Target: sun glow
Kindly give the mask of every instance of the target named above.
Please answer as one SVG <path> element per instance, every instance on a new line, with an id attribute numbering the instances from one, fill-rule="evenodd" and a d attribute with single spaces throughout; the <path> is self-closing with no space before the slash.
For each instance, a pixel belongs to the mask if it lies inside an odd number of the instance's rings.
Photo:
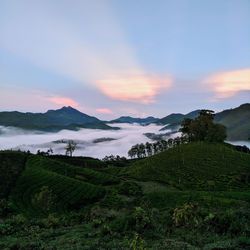
<path id="1" fill-rule="evenodd" d="M 55 96 L 56 97 L 52 97 L 48 98 L 49 101 L 60 106 L 69 106 L 77 108 L 80 105 L 77 102 L 70 98 L 65 97 Z"/>
<path id="2" fill-rule="evenodd" d="M 139 102 L 142 103 L 151 103 L 155 101 L 155 97 L 159 92 L 163 90 L 167 90 L 171 85 L 172 81 L 170 77 L 168 76 L 160 78 L 160 77 L 145 75 L 136 75 L 134 76 L 114 77 L 101 80 L 97 81 L 98 86 L 103 93 L 113 99 L 125 101 Z"/>
<path id="3" fill-rule="evenodd" d="M 216 93 L 216 97 L 219 98 L 228 98 L 236 94 L 241 91 L 250 91 L 250 69 L 243 69 L 239 70 L 229 71 L 224 72 L 220 72 L 210 76 L 204 82 Z"/>
<path id="4" fill-rule="evenodd" d="M 1 31 L 2 36 L 0 40 L 0 46 L 25 59 L 35 65 L 58 74 L 68 77 L 78 84 L 94 86 L 105 95 L 113 99 L 124 101 L 129 101 L 143 103 L 149 103 L 154 102 L 156 96 L 160 91 L 167 90 L 171 83 L 170 77 L 158 77 L 150 75 L 151 73 L 144 69 L 144 65 L 139 62 L 134 49 L 128 41 L 126 36 L 122 28 L 117 21 L 111 5 L 106 2 L 100 1 L 77 1 L 79 7 L 74 10 L 74 19 L 69 21 L 67 13 L 61 11 L 61 7 L 54 9 L 54 4 L 47 0 L 38 3 L 28 2 L 16 3 L 15 8 L 9 6 L 7 19 L 3 21 L 4 25 Z M 71 100 L 54 98 L 50 100 L 57 104 L 66 102 L 75 105 Z M 66 2 L 63 5 L 70 11 L 72 5 Z M 10 30 L 16 30 L 19 32 L 10 32 Z M 88 35 L 81 31 L 86 30 Z"/>

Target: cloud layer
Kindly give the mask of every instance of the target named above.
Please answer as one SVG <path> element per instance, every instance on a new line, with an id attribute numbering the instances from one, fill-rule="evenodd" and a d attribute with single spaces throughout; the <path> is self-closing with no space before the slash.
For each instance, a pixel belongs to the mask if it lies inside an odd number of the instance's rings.
<path id="1" fill-rule="evenodd" d="M 74 131 L 64 130 L 57 133 L 36 133 L 28 131 L 24 131 L 19 129 L 0 126 L 0 149 L 8 149 L 12 148 L 16 149 L 29 150 L 34 153 L 36 153 L 38 149 L 45 151 L 51 147 L 54 151 L 54 153 L 65 154 L 65 148 L 66 144 L 60 143 L 52 143 L 55 141 L 64 139 L 78 140 L 78 145 L 74 155 L 85 156 L 90 156 L 99 158 L 103 158 L 104 156 L 113 154 L 114 155 L 127 156 L 127 153 L 131 146 L 140 143 L 144 143 L 151 140 L 142 134 L 150 132 L 159 134 L 159 130 L 163 126 L 150 125 L 146 126 L 142 126 L 134 124 L 112 124 L 111 126 L 121 127 L 121 129 L 112 131 L 88 129 L 82 129 L 78 131 Z M 97 143 L 93 143 L 94 140 L 99 138 L 112 138 L 116 140 Z"/>
<path id="2" fill-rule="evenodd" d="M 5 10 L 0 28 L 1 34 L 0 46 L 14 54 L 23 58 L 33 64 L 57 74 L 63 75 L 83 85 L 88 84 L 94 86 L 102 93 L 110 98 L 123 101 L 145 103 L 150 103 L 154 101 L 159 92 L 167 90 L 171 81 L 169 77 L 159 77 L 151 76 L 138 60 L 122 29 L 117 21 L 110 5 L 105 1 L 75 1 L 74 5 L 78 8 L 73 8 L 71 2 L 64 2 L 56 7 L 51 1 L 44 0 L 39 2 L 25 1 L 5 5 Z M 64 100 L 54 99 L 52 101 L 59 103 Z M 66 103 L 70 101 L 65 99 Z"/>
<path id="3" fill-rule="evenodd" d="M 250 91 L 250 69 L 246 68 L 248 69 L 244 69 L 229 71 L 219 72 L 212 75 L 205 79 L 205 84 L 215 92 L 216 96 L 216 98 L 228 98 L 233 96 L 239 92 L 242 91 Z"/>
<path id="4" fill-rule="evenodd" d="M 103 93 L 111 98 L 118 100 L 145 103 L 145 104 L 154 102 L 156 96 L 161 91 L 167 90 L 171 86 L 172 80 L 169 76 L 162 77 L 162 78 L 154 76 L 144 75 L 134 75 L 130 76 L 120 76 L 102 80 L 97 81 L 99 87 Z"/>

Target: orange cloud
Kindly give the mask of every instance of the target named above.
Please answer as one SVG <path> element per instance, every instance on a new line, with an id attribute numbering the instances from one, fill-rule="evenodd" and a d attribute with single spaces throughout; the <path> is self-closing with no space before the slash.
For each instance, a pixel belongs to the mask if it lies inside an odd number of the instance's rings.
<path id="1" fill-rule="evenodd" d="M 95 110 L 97 111 L 96 112 L 100 113 L 101 114 L 113 114 L 112 110 L 111 110 L 107 108 L 99 108 Z"/>
<path id="2" fill-rule="evenodd" d="M 153 76 L 145 75 L 138 75 L 119 77 L 113 77 L 102 80 L 96 81 L 99 88 L 104 94 L 113 99 L 125 101 L 129 101 L 143 103 L 150 103 L 154 102 L 156 95 L 160 93 L 160 91 L 168 89 L 171 85 L 172 81 L 168 75 L 164 78 Z"/>
<path id="3" fill-rule="evenodd" d="M 229 71 L 224 72 L 220 72 L 210 76 L 204 81 L 216 94 L 217 99 L 218 98 L 228 98 L 234 95 L 240 91 L 250 91 L 250 69 L 243 69 L 239 70 Z"/>
<path id="4" fill-rule="evenodd" d="M 65 97 L 55 96 L 56 97 L 52 97 L 48 98 L 50 102 L 54 103 L 54 104 L 66 106 L 78 107 L 80 105 L 77 102 L 70 98 Z"/>

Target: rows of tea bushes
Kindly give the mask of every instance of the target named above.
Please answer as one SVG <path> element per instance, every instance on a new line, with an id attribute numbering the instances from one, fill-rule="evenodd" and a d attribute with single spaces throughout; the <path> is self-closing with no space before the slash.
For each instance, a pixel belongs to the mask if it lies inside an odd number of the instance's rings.
<path id="1" fill-rule="evenodd" d="M 197 142 L 197 143 L 184 144 L 153 156 L 134 163 L 127 171 L 128 175 L 134 178 L 144 180 L 159 181 L 170 185 L 180 189 L 184 189 L 207 190 L 211 191 L 218 190 L 228 190 L 247 189 L 250 185 L 250 155 L 248 154 L 237 151 L 222 144 L 208 143 Z"/>
<path id="2" fill-rule="evenodd" d="M 79 179 L 93 184 L 104 185 L 115 184 L 119 182 L 119 179 L 114 176 L 101 171 L 97 171 L 89 168 L 78 167 L 70 165 L 66 163 L 55 160 L 52 160 L 48 158 L 44 157 L 32 156 L 29 161 L 29 164 L 38 166 L 44 169 L 63 175 L 73 178 Z"/>
<path id="3" fill-rule="evenodd" d="M 47 187 L 52 193 L 54 197 L 54 201 L 55 205 L 51 211 L 62 212 L 70 208 L 79 208 L 84 206 L 103 197 L 105 193 L 105 189 L 103 187 L 97 186 L 87 182 L 78 180 L 58 173 L 56 167 L 53 172 L 53 161 L 50 167 L 41 164 L 39 157 L 38 160 L 32 157 L 31 159 L 27 161 L 26 168 L 20 176 L 12 193 L 11 199 L 18 211 L 24 212 L 22 213 L 36 216 L 40 214 L 48 213 L 44 209 L 40 204 L 35 202 L 34 199 L 39 193 L 43 187 Z M 45 163 L 50 164 L 46 159 Z"/>
<path id="4" fill-rule="evenodd" d="M 27 155 L 21 152 L 9 151 L 1 151 L 0 154 L 0 199 L 2 198 L 6 198 L 8 195 L 11 189 L 15 184 L 16 180 L 21 173 L 24 168 L 25 163 Z"/>

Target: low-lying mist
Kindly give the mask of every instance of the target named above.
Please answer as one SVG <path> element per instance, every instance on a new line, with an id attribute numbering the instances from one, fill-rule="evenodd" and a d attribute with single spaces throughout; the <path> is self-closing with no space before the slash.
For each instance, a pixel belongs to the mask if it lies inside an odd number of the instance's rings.
<path id="1" fill-rule="evenodd" d="M 158 133 L 162 126 L 154 125 L 143 126 L 136 124 L 113 124 L 110 126 L 120 127 L 120 130 L 105 130 L 85 129 L 81 129 L 78 131 L 63 130 L 56 133 L 46 133 L 23 130 L 11 127 L 4 127 L 0 126 L 0 149 L 29 150 L 33 153 L 37 153 L 37 150 L 46 151 L 50 148 L 52 148 L 55 154 L 65 154 L 66 140 L 73 140 L 77 142 L 77 147 L 73 155 L 78 156 L 89 156 L 98 158 L 102 158 L 107 155 L 115 155 L 126 156 L 129 149 L 134 145 L 138 143 L 144 143 L 151 140 L 144 135 L 144 133 Z"/>

